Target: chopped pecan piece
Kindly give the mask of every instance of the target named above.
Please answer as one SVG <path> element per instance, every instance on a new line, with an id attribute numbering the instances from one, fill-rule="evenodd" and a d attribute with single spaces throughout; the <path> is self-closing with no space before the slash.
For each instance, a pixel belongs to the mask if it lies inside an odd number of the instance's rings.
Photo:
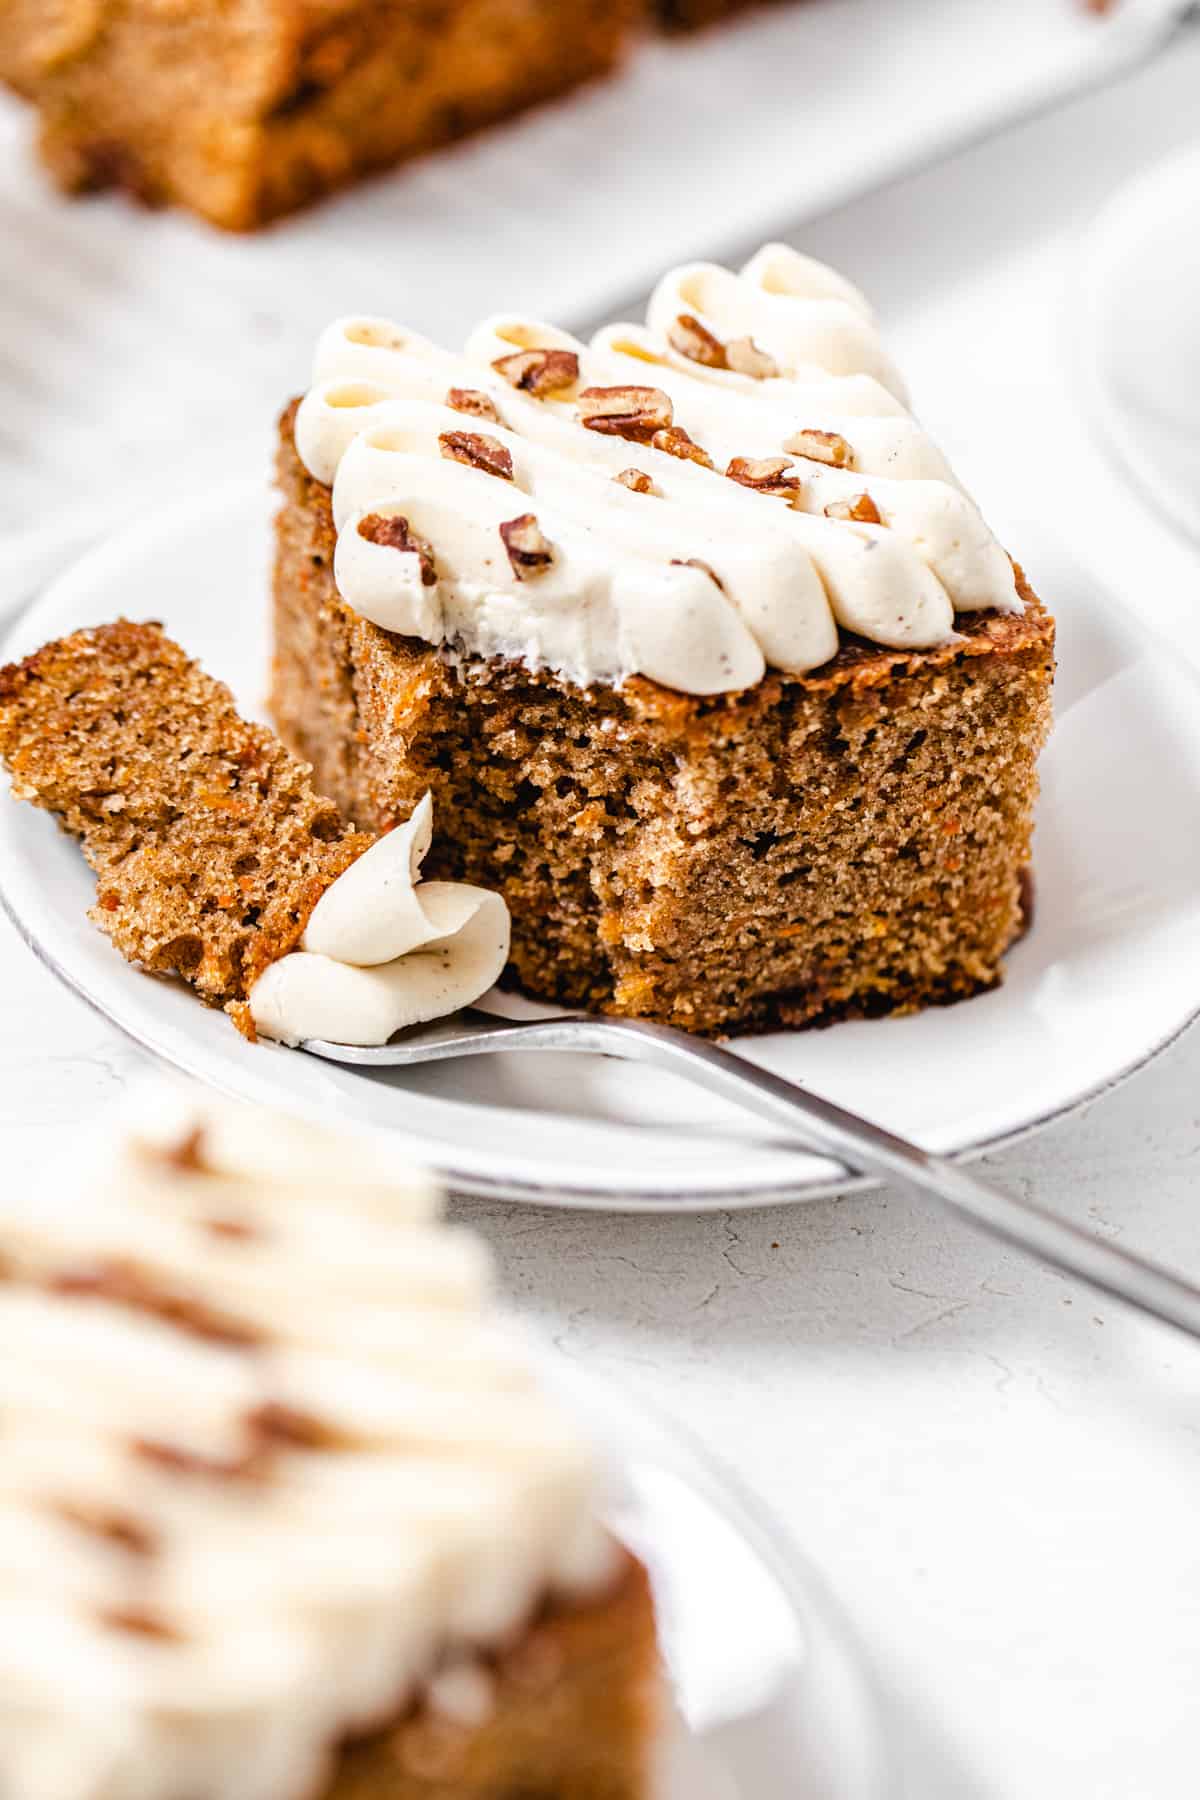
<path id="1" fill-rule="evenodd" d="M 157 1283 L 128 1260 L 115 1258 L 76 1268 L 65 1269 L 52 1276 L 47 1284 L 51 1292 L 65 1296 L 101 1300 L 152 1316 L 191 1335 L 235 1347 L 252 1347 L 260 1341 L 257 1333 L 244 1324 L 212 1308 L 198 1298 Z"/>
<path id="2" fill-rule="evenodd" d="M 248 1416 L 247 1423 L 250 1432 L 269 1444 L 281 1444 L 298 1448 L 318 1449 L 331 1447 L 339 1442 L 337 1433 L 314 1416 L 280 1402 L 266 1402 Z"/>
<path id="3" fill-rule="evenodd" d="M 443 457 L 460 462 L 494 476 L 511 481 L 515 478 L 510 450 L 495 438 L 479 433 L 452 431 L 439 435 L 439 445 Z"/>
<path id="4" fill-rule="evenodd" d="M 499 529 L 512 569 L 518 580 L 523 580 L 545 571 L 554 562 L 554 548 L 542 532 L 534 514 L 527 513 L 500 524 Z"/>
<path id="5" fill-rule="evenodd" d="M 225 1240 L 247 1242 L 258 1239 L 260 1234 L 256 1228 L 247 1221 L 221 1216 L 213 1216 L 200 1222 L 203 1229 L 212 1235 Z"/>
<path id="6" fill-rule="evenodd" d="M 158 1614 L 149 1610 L 113 1608 L 102 1610 L 99 1615 L 101 1622 L 110 1629 L 162 1642 L 182 1642 L 182 1634 Z"/>
<path id="7" fill-rule="evenodd" d="M 652 447 L 681 459 L 692 460 L 711 470 L 715 466 L 710 455 L 692 439 L 686 429 L 676 426 L 670 426 L 656 432 L 651 439 Z"/>
<path id="8" fill-rule="evenodd" d="M 489 395 L 481 390 L 453 387 L 446 393 L 445 404 L 450 409 L 496 423 L 502 422 L 495 405 Z"/>
<path id="9" fill-rule="evenodd" d="M 204 1147 L 206 1134 L 203 1125 L 196 1125 L 188 1130 L 180 1139 L 163 1146 L 148 1146 L 145 1153 L 151 1159 L 160 1161 L 172 1170 L 191 1173 L 205 1173 Z"/>
<path id="10" fill-rule="evenodd" d="M 619 436 L 639 442 L 649 442 L 657 432 L 672 425 L 673 407 L 669 396 L 659 388 L 635 386 L 588 387 L 579 395 L 579 417 L 586 428 L 600 433 Z"/>
<path id="11" fill-rule="evenodd" d="M 881 525 L 883 520 L 874 501 L 868 493 L 864 492 L 851 499 L 834 500 L 823 509 L 827 518 Z"/>
<path id="12" fill-rule="evenodd" d="M 538 348 L 519 351 L 495 360 L 491 366 L 516 388 L 540 398 L 567 390 L 578 381 L 580 373 L 578 356 L 575 352 L 557 348 Z"/>
<path id="13" fill-rule="evenodd" d="M 690 360 L 711 368 L 724 369 L 728 367 L 726 346 L 699 320 L 692 314 L 680 314 L 675 320 L 666 334 L 671 347 Z"/>
<path id="14" fill-rule="evenodd" d="M 170 1475 L 182 1475 L 221 1481 L 237 1481 L 257 1478 L 265 1471 L 261 1444 L 239 1456 L 230 1458 L 211 1456 L 184 1446 L 154 1439 L 135 1438 L 130 1445 L 133 1455 Z"/>
<path id="15" fill-rule="evenodd" d="M 855 465 L 854 453 L 846 439 L 838 433 L 806 428 L 792 435 L 783 446 L 791 453 L 838 468 L 852 469 Z"/>
<path id="16" fill-rule="evenodd" d="M 735 457 L 729 463 L 725 472 L 729 478 L 760 493 L 795 500 L 802 490 L 802 485 L 792 463 L 785 457 L 762 459 Z"/>
<path id="17" fill-rule="evenodd" d="M 723 594 L 727 591 L 721 579 L 714 569 L 705 561 L 695 558 L 671 558 L 672 566 L 691 567 L 701 571 L 713 582 Z"/>
<path id="18" fill-rule="evenodd" d="M 154 1554 L 159 1545 L 156 1535 L 150 1527 L 131 1515 L 97 1503 L 62 1500 L 51 1503 L 50 1511 L 62 1521 L 140 1557 L 148 1557 Z"/>
<path id="19" fill-rule="evenodd" d="M 437 574 L 431 548 L 424 540 L 410 530 L 408 520 L 402 516 L 369 513 L 360 520 L 357 528 L 360 536 L 371 543 L 403 552 L 415 554 L 419 560 L 423 586 L 436 585 Z"/>
<path id="20" fill-rule="evenodd" d="M 658 491 L 650 477 L 639 469 L 631 467 L 621 471 L 613 477 L 614 481 L 637 493 L 648 495 L 656 495 Z"/>
<path id="21" fill-rule="evenodd" d="M 757 379 L 768 379 L 778 376 L 779 368 L 774 358 L 755 344 L 751 336 L 731 340 L 725 347 L 727 365 L 730 370 Z"/>

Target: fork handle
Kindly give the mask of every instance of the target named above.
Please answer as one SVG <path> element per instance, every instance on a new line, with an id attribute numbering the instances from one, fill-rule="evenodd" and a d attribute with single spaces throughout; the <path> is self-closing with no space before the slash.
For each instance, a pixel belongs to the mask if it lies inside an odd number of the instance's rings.
<path id="1" fill-rule="evenodd" d="M 941 1202 L 943 1206 L 996 1238 L 1193 1337 L 1200 1337 L 1200 1288 L 1163 1267 L 1091 1232 L 832 1102 L 751 1063 L 720 1046 L 671 1028 L 642 1021 L 607 1018 L 574 1022 L 576 1048 L 589 1048 L 665 1068 L 777 1125 L 802 1130 L 817 1147 L 863 1173 L 884 1177 Z"/>

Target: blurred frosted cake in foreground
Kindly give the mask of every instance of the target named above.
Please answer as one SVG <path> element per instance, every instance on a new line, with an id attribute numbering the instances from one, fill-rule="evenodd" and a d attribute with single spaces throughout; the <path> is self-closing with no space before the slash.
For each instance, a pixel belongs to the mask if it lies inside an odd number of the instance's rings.
<path id="1" fill-rule="evenodd" d="M 738 274 L 703 263 L 670 272 L 655 291 L 645 324 L 614 324 L 585 344 L 541 321 L 502 314 L 486 320 L 457 355 L 384 318 L 344 317 L 321 338 L 310 393 L 282 419 L 273 708 L 278 727 L 346 817 L 373 831 L 405 819 L 428 790 L 438 819 L 430 872 L 500 890 L 513 913 L 512 971 L 535 996 L 714 1032 L 803 1025 L 951 1001 L 994 985 L 1022 921 L 1039 753 L 1049 727 L 1054 625 L 909 407 L 864 297 L 831 270 L 772 244 Z"/>
<path id="2" fill-rule="evenodd" d="M 582 1433 L 533 1376 L 520 1340 L 494 1308 L 489 1257 L 475 1237 L 441 1223 L 436 1193 L 361 1139 L 326 1135 L 243 1108 L 157 1095 L 123 1142 L 0 1199 L 0 1575 L 0 1791 L 7 1800 L 540 1800 L 645 1800 L 657 1688 L 653 1619 L 645 1574 L 599 1525 L 600 1466 Z"/>

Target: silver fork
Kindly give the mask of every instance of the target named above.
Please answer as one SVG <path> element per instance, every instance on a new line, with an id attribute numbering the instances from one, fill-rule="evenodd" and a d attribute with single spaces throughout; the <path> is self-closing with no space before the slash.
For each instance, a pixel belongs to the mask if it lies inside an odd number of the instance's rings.
<path id="1" fill-rule="evenodd" d="M 403 1067 L 473 1055 L 519 1051 L 591 1052 L 651 1065 L 680 1076 L 778 1125 L 801 1133 L 808 1142 L 852 1170 L 890 1180 L 931 1198 L 991 1235 L 1192 1336 L 1200 1338 L 1200 1288 L 1168 1270 L 1088 1231 L 831 1101 L 748 1062 L 727 1049 L 658 1023 L 572 1014 L 529 1022 L 504 1021 L 471 1009 L 434 1025 L 410 1029 L 382 1047 L 363 1048 L 307 1039 L 300 1048 L 329 1060 L 364 1068 Z"/>

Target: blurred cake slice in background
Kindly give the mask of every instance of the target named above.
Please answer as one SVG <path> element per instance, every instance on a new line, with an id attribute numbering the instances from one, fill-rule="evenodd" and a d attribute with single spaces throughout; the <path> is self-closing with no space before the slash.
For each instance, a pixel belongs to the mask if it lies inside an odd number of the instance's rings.
<path id="1" fill-rule="evenodd" d="M 140 1115 L 30 1188 L 0 1193 L 0 1580 L 0 1793 L 24 1800 L 629 1800 L 646 1800 L 660 1679 L 647 1575 L 601 1524 L 605 1474 L 588 1437 L 535 1373 L 525 1343 L 493 1301 L 491 1260 L 479 1240 L 442 1222 L 437 1191 L 368 1138 L 328 1133 L 236 1105 L 152 1089 L 140 1098 Z"/>
<path id="2" fill-rule="evenodd" d="M 670 271 L 655 290 L 645 324 L 613 324 L 586 344 L 542 321 L 507 314 L 489 317 L 456 354 L 385 318 L 343 317 L 321 337 L 310 392 L 281 422 L 273 709 L 281 733 L 348 817 L 369 830 L 396 824 L 431 791 L 438 823 L 430 872 L 499 890 L 512 910 L 512 972 L 534 997 L 717 1033 L 817 1024 L 954 1001 L 995 985 L 1023 921 L 1039 754 L 1049 727 L 1054 623 L 916 418 L 864 297 L 843 277 L 781 245 L 766 245 L 739 274 L 704 262 Z"/>
<path id="3" fill-rule="evenodd" d="M 433 0 L 419 7 L 368 0 L 236 0 L 218 7 L 191 0 L 86 0 L 47 8 L 40 0 L 0 0 L 0 78 L 37 105 L 40 117 L 40 153 L 53 176 L 67 190 L 120 187 L 151 204 L 177 203 L 230 230 L 250 230 L 354 180 L 559 94 L 616 66 L 640 12 L 640 0 Z"/>

